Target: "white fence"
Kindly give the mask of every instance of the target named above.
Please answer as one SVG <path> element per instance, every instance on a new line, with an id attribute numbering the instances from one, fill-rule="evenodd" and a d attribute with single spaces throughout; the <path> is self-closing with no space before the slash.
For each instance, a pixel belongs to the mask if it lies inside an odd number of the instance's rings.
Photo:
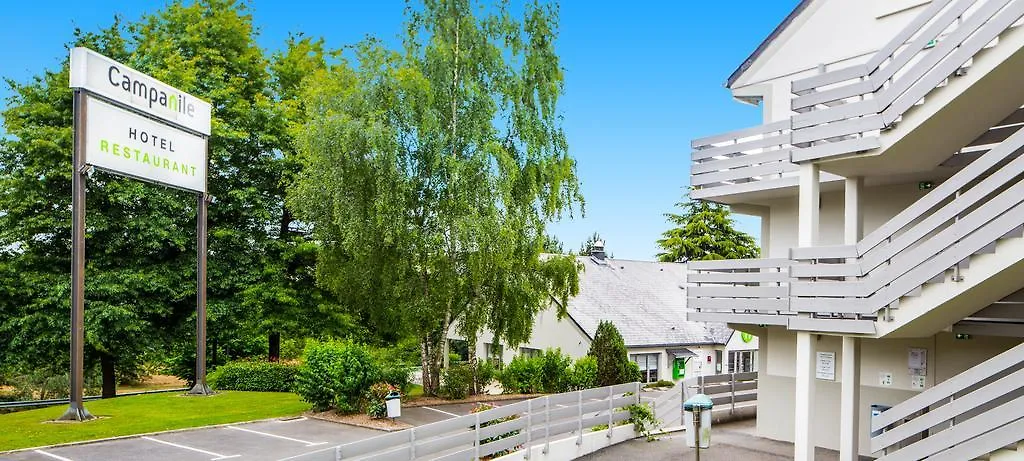
<path id="1" fill-rule="evenodd" d="M 758 375 L 757 371 L 740 373 L 724 374 L 687 378 L 682 383 L 683 400 L 688 399 L 701 392 L 711 398 L 714 405 L 713 409 L 716 413 L 727 410 L 730 415 L 736 416 L 741 411 L 756 410 Z"/>
<path id="2" fill-rule="evenodd" d="M 503 455 L 509 452 L 523 450 L 523 457 L 529 459 L 532 452 L 528 447 L 544 446 L 542 453 L 548 453 L 551 443 L 574 436 L 577 445 L 583 444 L 585 433 L 594 432 L 592 427 L 606 425 L 607 438 L 612 441 L 616 423 L 629 419 L 628 405 L 640 403 L 640 383 L 629 383 L 619 385 L 545 396 L 439 422 L 387 434 L 310 453 L 294 459 L 304 461 L 372 460 L 379 461 L 403 461 L 420 459 L 449 460 L 472 460 Z M 673 414 L 667 408 L 674 405 L 676 417 L 680 417 L 681 401 L 664 395 L 656 401 L 665 414 Z M 680 391 L 667 393 L 681 397 Z"/>

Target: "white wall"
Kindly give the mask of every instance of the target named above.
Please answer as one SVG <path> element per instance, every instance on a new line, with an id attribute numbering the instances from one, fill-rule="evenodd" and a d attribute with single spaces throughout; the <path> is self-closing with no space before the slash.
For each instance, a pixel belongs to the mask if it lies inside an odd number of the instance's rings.
<path id="1" fill-rule="evenodd" d="M 928 192 L 927 190 L 918 190 L 917 183 L 867 187 L 863 190 L 864 231 L 865 235 L 880 226 Z M 789 248 L 797 246 L 797 233 L 798 211 L 797 195 L 774 200 L 769 203 L 770 213 L 768 223 L 770 229 L 768 251 L 763 257 L 774 258 L 789 258 Z M 844 221 L 844 193 L 839 191 L 821 193 L 819 245 L 843 245 Z"/>
<path id="2" fill-rule="evenodd" d="M 894 405 L 920 392 L 912 388 L 908 366 L 908 348 L 924 348 L 928 355 L 926 389 L 1018 344 L 1021 339 L 975 336 L 968 340 L 958 340 L 949 332 L 926 338 L 891 340 L 883 339 L 863 339 L 861 354 L 861 412 L 860 429 L 862 454 L 869 455 L 869 409 L 871 404 Z M 762 338 L 760 354 L 764 357 L 759 376 L 759 390 L 757 430 L 759 436 L 784 441 L 792 441 L 794 424 L 795 360 L 795 333 L 777 328 L 770 328 Z M 836 353 L 836 381 L 816 380 L 814 425 L 816 446 L 838 450 L 839 436 L 839 403 L 842 363 L 841 337 L 820 335 L 814 343 L 816 351 Z M 892 373 L 893 384 L 887 387 L 880 384 L 881 372 Z"/>
<path id="3" fill-rule="evenodd" d="M 784 119 L 790 116 L 790 84 L 792 80 L 818 74 L 818 64 L 825 64 L 828 71 L 867 61 L 872 53 L 881 48 L 921 11 L 920 5 L 930 3 L 926 0 L 819 0 L 811 3 L 807 8 L 761 55 L 755 62 L 733 85 L 735 95 L 761 94 L 764 98 L 764 118 L 766 122 Z M 751 50 L 758 45 L 751 43 Z"/>
<path id="4" fill-rule="evenodd" d="M 552 306 L 540 313 L 535 319 L 530 340 L 513 348 L 503 344 L 503 363 L 507 363 L 519 354 L 520 348 L 529 348 L 543 350 L 550 348 L 560 348 L 562 352 L 574 358 L 582 357 L 588 352 L 590 344 L 590 338 L 569 318 L 558 319 L 556 307 Z M 495 342 L 493 332 L 485 329 L 479 336 L 476 346 L 476 356 L 481 359 L 486 357 L 486 344 Z M 457 330 L 456 325 L 453 325 L 448 334 L 448 339 L 465 339 Z"/>

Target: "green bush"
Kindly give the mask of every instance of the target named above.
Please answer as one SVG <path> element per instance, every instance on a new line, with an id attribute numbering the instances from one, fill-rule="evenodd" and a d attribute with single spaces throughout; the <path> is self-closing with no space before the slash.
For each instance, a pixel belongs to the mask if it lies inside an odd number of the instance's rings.
<path id="1" fill-rule="evenodd" d="M 674 381 L 660 380 L 652 383 L 645 384 L 644 388 L 671 388 L 675 386 Z"/>
<path id="2" fill-rule="evenodd" d="M 602 321 L 599 325 L 588 354 L 596 358 L 597 364 L 597 386 L 601 387 L 637 381 L 640 377 L 640 371 L 638 366 L 629 360 L 627 349 L 621 336 L 614 324 L 608 321 Z"/>
<path id="3" fill-rule="evenodd" d="M 380 380 L 394 386 L 403 394 L 407 394 L 411 384 L 410 379 L 410 368 L 400 363 L 384 363 L 378 362 L 378 367 L 380 370 Z"/>
<path id="4" fill-rule="evenodd" d="M 440 388 L 439 392 L 442 397 L 454 400 L 466 398 L 471 392 L 472 383 L 473 385 L 472 369 L 466 365 L 458 364 L 460 365 L 451 365 L 442 371 Z"/>
<path id="5" fill-rule="evenodd" d="M 548 393 L 556 393 L 565 392 L 568 388 L 568 370 L 572 363 L 572 359 L 568 355 L 564 355 L 559 348 L 553 349 L 548 348 L 541 356 L 536 358 L 541 361 L 541 387 L 543 392 Z"/>
<path id="6" fill-rule="evenodd" d="M 498 375 L 498 379 L 505 393 L 527 393 L 525 394 L 540 393 L 543 388 L 543 363 L 542 359 L 538 358 L 531 359 L 520 356 L 516 356 L 507 364 Z"/>
<path id="7" fill-rule="evenodd" d="M 292 390 L 298 371 L 298 366 L 276 362 L 250 361 L 243 360 L 228 363 L 217 368 L 208 375 L 208 382 L 213 389 L 227 390 L 273 392 L 288 392 Z"/>
<path id="8" fill-rule="evenodd" d="M 497 371 L 495 367 L 491 362 L 484 360 L 477 360 L 476 364 L 475 385 L 476 392 L 482 392 L 484 388 L 492 382 L 497 375 Z"/>
<path id="9" fill-rule="evenodd" d="M 584 356 L 574 362 L 567 374 L 567 382 L 568 390 L 575 391 L 597 387 L 597 362 L 595 358 L 591 356 Z"/>
<path id="10" fill-rule="evenodd" d="M 381 371 L 364 346 L 348 342 L 327 342 L 309 341 L 304 354 L 304 359 L 296 378 L 295 391 L 303 400 L 313 405 L 316 410 L 322 411 L 333 407 L 340 412 L 354 412 L 360 409 L 365 390 L 380 379 Z"/>
<path id="11" fill-rule="evenodd" d="M 370 387 L 366 394 L 367 404 L 367 413 L 370 417 L 379 419 L 387 416 L 386 399 L 392 392 L 399 392 L 399 388 L 386 382 L 379 382 Z"/>

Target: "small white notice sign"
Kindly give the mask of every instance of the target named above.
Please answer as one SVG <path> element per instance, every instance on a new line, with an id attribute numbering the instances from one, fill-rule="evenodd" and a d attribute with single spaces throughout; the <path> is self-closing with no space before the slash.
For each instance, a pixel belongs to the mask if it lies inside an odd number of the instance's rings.
<path id="1" fill-rule="evenodd" d="M 816 379 L 835 381 L 835 371 L 836 367 L 835 352 L 816 352 Z"/>
<path id="2" fill-rule="evenodd" d="M 911 375 L 926 376 L 927 374 L 927 349 L 921 348 L 910 348 L 908 352 L 908 368 Z"/>
<path id="3" fill-rule="evenodd" d="M 88 98 L 87 113 L 90 120 L 85 131 L 86 152 L 86 164 L 138 178 L 185 189 L 201 192 L 206 192 L 207 167 L 205 139 L 118 108 L 94 98 Z"/>

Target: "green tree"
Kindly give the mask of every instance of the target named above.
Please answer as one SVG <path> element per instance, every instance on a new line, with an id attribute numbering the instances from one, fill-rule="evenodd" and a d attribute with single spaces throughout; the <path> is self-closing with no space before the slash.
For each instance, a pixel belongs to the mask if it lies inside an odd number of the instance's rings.
<path id="1" fill-rule="evenodd" d="M 639 369 L 628 359 L 628 351 L 618 330 L 611 321 L 601 321 L 591 344 L 588 354 L 596 359 L 597 365 L 597 386 L 602 387 L 636 381 L 639 379 Z"/>
<path id="2" fill-rule="evenodd" d="M 72 45 L 88 47 L 213 103 L 213 131 L 209 141 L 209 186 L 215 200 L 210 209 L 208 325 L 212 359 L 217 360 L 218 345 L 231 344 L 233 355 L 265 318 L 285 315 L 309 328 L 325 316 L 311 315 L 326 304 L 312 288 L 315 247 L 278 231 L 284 215 L 285 149 L 289 112 L 283 108 L 290 84 L 274 85 L 264 53 L 256 44 L 252 19 L 246 7 L 232 0 L 202 0 L 186 5 L 178 0 L 130 25 L 119 22 L 97 33 L 76 32 Z M 50 367 L 55 374 L 67 368 L 70 251 L 71 91 L 68 87 L 68 65 L 66 57 L 58 69 L 45 71 L 27 83 L 8 82 L 13 91 L 3 115 L 8 138 L 0 141 L 0 269 L 11 272 L 2 283 L 12 295 L 0 297 L 0 356 L 23 369 Z M 194 351 L 195 273 L 195 195 L 96 171 L 87 184 L 86 361 L 103 369 L 103 395 L 114 393 L 116 376 L 138 367 L 146 357 L 165 355 L 169 350 Z M 277 314 L 266 306 L 283 307 Z"/>
<path id="3" fill-rule="evenodd" d="M 565 254 L 564 246 L 562 242 L 556 237 L 551 235 L 546 234 L 545 237 L 542 251 L 545 253 L 559 255 Z"/>
<path id="4" fill-rule="evenodd" d="M 508 4 L 482 5 L 466 0 L 429 0 L 420 8 L 408 8 L 402 49 L 389 51 L 375 38 L 362 42 L 327 71 L 315 74 L 304 98 L 308 120 L 296 133 L 303 168 L 288 202 L 302 221 L 311 224 L 322 247 L 317 274 L 321 283 L 356 307 L 362 320 L 384 334 L 414 334 L 419 338 L 425 393 L 437 392 L 439 360 L 448 328 L 461 317 L 463 330 L 473 332 L 487 325 L 504 345 L 515 345 L 529 337 L 533 316 L 554 298 L 564 299 L 573 294 L 578 283 L 575 261 L 564 257 L 541 259 L 545 224 L 582 205 L 574 161 L 569 155 L 557 108 L 565 77 L 554 48 L 557 31 L 557 7 L 535 3 L 524 5 L 522 21 L 515 20 Z"/>
<path id="5" fill-rule="evenodd" d="M 759 257 L 759 249 L 753 237 L 735 228 L 735 221 L 731 218 L 729 209 L 724 205 L 702 200 L 691 200 L 687 198 L 675 205 L 683 210 L 679 213 L 665 213 L 666 219 L 675 226 L 664 232 L 657 242 L 663 251 L 657 254 L 658 260 L 664 262 L 684 262 L 692 260 L 743 259 Z"/>

